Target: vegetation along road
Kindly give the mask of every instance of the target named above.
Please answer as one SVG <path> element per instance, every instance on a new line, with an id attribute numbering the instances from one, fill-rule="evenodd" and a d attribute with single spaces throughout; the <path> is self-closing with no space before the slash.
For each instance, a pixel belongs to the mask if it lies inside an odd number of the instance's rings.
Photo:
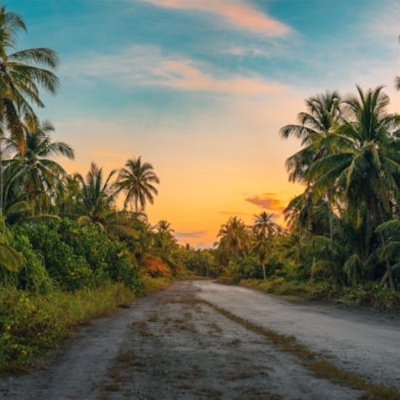
<path id="1" fill-rule="evenodd" d="M 123 309 L 116 315 L 101 319 L 84 328 L 40 370 L 19 377 L 3 378 L 0 382 L 0 399 L 147 399 L 386 399 L 400 398 L 400 347 L 398 343 L 399 321 L 395 318 L 366 312 L 341 310 L 332 306 L 320 306 L 288 303 L 252 290 L 239 287 L 219 285 L 208 281 L 182 281 L 167 289 L 139 300 L 130 308 Z"/>

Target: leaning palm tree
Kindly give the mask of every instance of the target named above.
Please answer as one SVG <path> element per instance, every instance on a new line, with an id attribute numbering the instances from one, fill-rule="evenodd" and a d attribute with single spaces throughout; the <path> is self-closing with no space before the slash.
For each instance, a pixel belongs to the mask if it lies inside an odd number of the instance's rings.
<path id="1" fill-rule="evenodd" d="M 5 7 L 1 5 L 0 10 L 0 138 L 0 215 L 3 211 L 3 178 L 2 159 L 3 141 L 7 136 L 13 139 L 17 144 L 20 152 L 24 153 L 25 145 L 23 123 L 33 130 L 38 126 L 38 119 L 32 106 L 44 107 L 39 94 L 39 87 L 53 94 L 55 93 L 59 82 L 53 71 L 59 61 L 57 55 L 53 50 L 46 48 L 40 48 L 20 50 L 16 50 L 18 32 L 27 30 L 24 21 L 18 14 L 7 11 Z"/>
<path id="2" fill-rule="evenodd" d="M 130 203 L 131 207 L 134 203 L 134 209 L 136 213 L 144 210 L 147 202 L 154 203 L 154 196 L 159 193 L 154 185 L 155 183 L 159 184 L 160 180 L 154 172 L 151 164 L 147 162 L 142 163 L 141 157 L 134 159 L 130 159 L 126 162 L 125 167 L 121 169 L 115 186 L 117 190 L 117 193 L 124 192 L 126 196 L 124 203 L 124 208 L 126 209 Z"/>

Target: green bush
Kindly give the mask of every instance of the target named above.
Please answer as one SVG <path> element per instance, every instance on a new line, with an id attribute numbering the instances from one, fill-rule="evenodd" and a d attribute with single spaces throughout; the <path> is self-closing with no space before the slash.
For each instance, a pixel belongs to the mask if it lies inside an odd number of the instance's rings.
<path id="1" fill-rule="evenodd" d="M 56 290 L 46 295 L 32 294 L 12 287 L 0 286 L 0 371 L 11 371 L 27 367 L 33 361 L 34 357 L 41 354 L 46 350 L 55 346 L 64 338 L 68 336 L 71 331 L 75 326 L 86 322 L 94 318 L 109 314 L 115 311 L 118 306 L 130 304 L 134 297 L 133 291 L 120 284 L 110 284 L 97 288 L 80 290 L 73 293 L 68 293 Z"/>
<path id="2" fill-rule="evenodd" d="M 43 260 L 39 253 L 35 252 L 27 236 L 23 235 L 15 235 L 10 242 L 11 245 L 24 256 L 26 262 L 19 274 L 15 277 L 17 280 L 17 285 L 19 288 L 44 294 L 50 292 L 54 287 L 54 283 L 44 265 Z"/>
<path id="3" fill-rule="evenodd" d="M 138 269 L 132 259 L 125 245 L 120 241 L 110 239 L 105 232 L 100 231 L 95 225 L 80 227 L 76 222 L 66 219 L 21 224 L 23 225 L 13 227 L 16 237 L 24 237 L 28 238 L 32 249 L 35 253 L 37 258 L 42 259 L 49 276 L 54 280 L 59 287 L 65 290 L 72 291 L 88 287 L 98 286 L 110 281 L 120 282 L 132 288 L 139 286 Z M 26 252 L 28 247 L 25 243 L 24 247 Z"/>
<path id="4" fill-rule="evenodd" d="M 92 272 L 85 258 L 76 254 L 73 248 L 63 241 L 61 236 L 57 230 L 58 221 L 51 221 L 47 222 L 27 223 L 14 228 L 17 235 L 24 235 L 28 237 L 34 251 L 40 254 L 50 277 L 62 288 L 66 290 L 76 290 L 90 285 L 91 282 Z"/>

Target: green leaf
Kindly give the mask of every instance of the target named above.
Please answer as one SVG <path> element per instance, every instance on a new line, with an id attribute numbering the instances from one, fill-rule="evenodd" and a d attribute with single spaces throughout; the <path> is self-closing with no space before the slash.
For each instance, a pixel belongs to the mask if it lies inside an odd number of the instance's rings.
<path id="1" fill-rule="evenodd" d="M 0 265 L 6 269 L 11 272 L 19 272 L 23 266 L 25 262 L 25 260 L 21 253 L 18 252 L 14 249 L 8 245 L 0 242 Z"/>

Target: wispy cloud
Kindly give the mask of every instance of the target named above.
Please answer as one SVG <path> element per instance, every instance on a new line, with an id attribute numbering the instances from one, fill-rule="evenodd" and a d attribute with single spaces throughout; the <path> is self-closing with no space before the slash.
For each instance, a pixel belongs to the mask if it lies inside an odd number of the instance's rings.
<path id="1" fill-rule="evenodd" d="M 212 14 L 221 18 L 234 28 L 246 30 L 252 32 L 261 33 L 275 36 L 288 34 L 291 30 L 288 26 L 280 22 L 257 9 L 251 4 L 244 0 L 231 0 L 228 2 L 224 0 L 142 0 L 141 1 L 152 4 L 159 7 L 168 8 L 190 10 L 198 11 Z"/>
<path id="2" fill-rule="evenodd" d="M 286 205 L 286 203 L 279 199 L 275 193 L 265 193 L 257 195 L 245 199 L 246 201 L 259 207 L 266 210 L 276 212 L 282 212 Z"/>
<path id="3" fill-rule="evenodd" d="M 174 234 L 179 240 L 190 239 L 194 239 L 203 238 L 206 234 L 207 232 L 203 230 L 198 230 L 200 231 L 184 232 L 177 232 Z"/>
<path id="4" fill-rule="evenodd" d="M 246 95 L 257 95 L 281 92 L 283 88 L 280 84 L 269 82 L 261 76 L 257 75 L 248 76 L 235 74 L 231 74 L 225 78 L 214 76 L 212 67 L 206 63 L 202 63 L 176 55 L 165 55 L 158 46 L 149 46 L 135 45 L 114 54 L 94 54 L 86 59 L 80 60 L 79 72 L 76 68 L 76 60 L 70 64 L 66 61 L 61 72 L 66 76 L 90 79 L 105 79 L 116 81 L 125 87 L 149 86 L 170 88 L 175 90 L 213 92 Z"/>

